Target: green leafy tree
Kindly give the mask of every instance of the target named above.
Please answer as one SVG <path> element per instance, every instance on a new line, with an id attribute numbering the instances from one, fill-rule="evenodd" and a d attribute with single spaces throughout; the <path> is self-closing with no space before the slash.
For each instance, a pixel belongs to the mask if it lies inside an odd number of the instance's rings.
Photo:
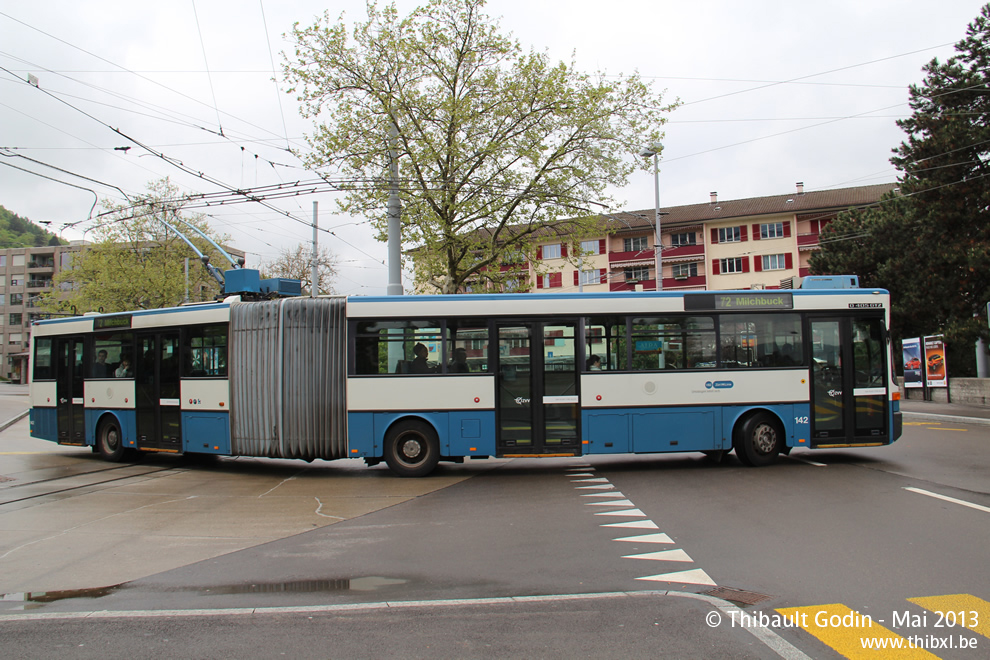
<path id="1" fill-rule="evenodd" d="M 908 136 L 895 150 L 891 161 L 900 171 L 900 198 L 884 200 L 878 207 L 838 218 L 821 237 L 822 250 L 811 260 L 812 273 L 852 272 L 860 275 L 866 285 L 887 287 L 891 292 L 896 331 L 903 337 L 944 332 L 951 345 L 970 347 L 979 336 L 986 336 L 986 305 L 990 298 L 990 93 L 990 5 L 986 5 L 967 30 L 966 37 L 955 45 L 956 54 L 944 62 L 934 59 L 924 67 L 925 81 L 910 88 L 911 117 L 897 122 Z M 958 375 L 972 372 L 972 357 L 949 366 Z"/>
<path id="2" fill-rule="evenodd" d="M 128 204 L 107 204 L 99 225 L 92 230 L 93 243 L 73 256 L 71 267 L 60 271 L 53 279 L 53 292 L 43 294 L 39 302 L 42 308 L 55 313 L 97 311 L 110 312 L 167 307 L 180 304 L 186 299 L 187 285 L 185 275 L 186 258 L 190 259 L 188 288 L 190 300 L 213 299 L 221 291 L 218 283 L 209 275 L 196 254 L 166 223 L 179 230 L 216 264 L 221 257 L 214 248 L 181 221 L 193 224 L 219 244 L 226 239 L 213 233 L 202 216 L 183 214 L 179 191 L 167 178 L 151 183 L 146 194 Z"/>
<path id="3" fill-rule="evenodd" d="M 533 240 L 558 235 L 597 235 L 602 231 L 600 215 L 589 214 L 589 204 L 613 205 L 606 188 L 625 184 L 643 144 L 658 143 L 668 106 L 638 75 L 610 77 L 581 73 L 573 63 L 553 63 L 545 53 L 523 51 L 517 41 L 501 33 L 498 23 L 484 13 L 485 0 L 431 0 L 403 19 L 392 5 L 380 10 L 372 0 L 367 6 L 368 18 L 349 31 L 342 17 L 334 22 L 327 13 L 311 27 L 295 26 L 290 36 L 295 43 L 294 57 L 287 59 L 283 73 L 301 102 L 303 116 L 317 120 L 316 130 L 308 139 L 313 151 L 305 156 L 307 165 L 334 177 L 345 192 L 339 204 L 343 212 L 369 216 L 383 239 L 387 222 L 389 149 L 397 155 L 404 241 L 414 247 L 416 280 L 450 294 L 471 283 L 503 284 L 512 271 L 501 267 L 520 253 L 532 255 Z"/>
<path id="4" fill-rule="evenodd" d="M 272 261 L 264 263 L 260 269 L 263 278 L 286 278 L 298 280 L 302 283 L 303 295 L 309 295 L 312 281 L 312 248 L 300 244 L 293 250 L 283 249 Z M 334 280 L 337 274 L 337 258 L 326 248 L 319 248 L 318 253 L 317 275 L 318 281 L 318 293 L 323 294 L 329 294 L 334 293 Z"/>

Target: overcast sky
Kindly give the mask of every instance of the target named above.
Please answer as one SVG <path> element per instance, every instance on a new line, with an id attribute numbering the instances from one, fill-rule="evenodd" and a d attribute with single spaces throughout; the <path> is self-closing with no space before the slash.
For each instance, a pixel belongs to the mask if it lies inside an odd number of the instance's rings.
<path id="1" fill-rule="evenodd" d="M 818 2 L 619 0 L 612 1 L 492 0 L 486 9 L 527 48 L 547 51 L 554 60 L 575 58 L 580 69 L 616 75 L 638 72 L 684 104 L 668 118 L 660 178 L 662 207 L 706 202 L 714 190 L 722 200 L 791 193 L 800 180 L 808 191 L 892 182 L 897 176 L 888 159 L 904 136 L 893 122 L 908 115 L 907 86 L 922 81 L 921 67 L 932 58 L 947 59 L 984 2 L 980 1 L 844 0 Z M 214 193 L 220 188 L 189 175 L 110 130 L 109 126 L 211 178 L 236 187 L 255 187 L 310 178 L 286 147 L 305 148 L 302 137 L 313 125 L 299 116 L 296 102 L 271 80 L 290 44 L 282 37 L 296 21 L 308 26 L 325 9 L 354 21 L 366 15 L 361 0 L 169 0 L 165 2 L 102 0 L 0 0 L 0 201 L 0 205 L 35 222 L 47 222 L 66 239 L 82 238 L 95 194 L 50 179 L 93 190 L 101 201 L 143 191 L 149 181 L 167 176 L 188 192 Z M 361 220 L 334 215 L 331 192 L 277 203 L 297 220 L 251 203 L 209 210 L 211 225 L 248 253 L 249 266 L 311 239 L 312 201 L 320 204 L 320 240 L 341 259 L 337 293 L 383 295 L 386 283 L 385 248 Z M 653 173 L 640 172 L 616 196 L 625 203 L 615 210 L 653 209 Z M 397 0 L 401 14 L 421 3 Z M 40 90 L 25 83 L 28 73 L 37 77 Z"/>

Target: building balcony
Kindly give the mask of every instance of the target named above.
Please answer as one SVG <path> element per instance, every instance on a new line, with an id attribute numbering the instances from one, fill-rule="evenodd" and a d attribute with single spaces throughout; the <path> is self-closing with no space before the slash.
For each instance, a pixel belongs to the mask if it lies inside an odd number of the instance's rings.
<path id="1" fill-rule="evenodd" d="M 34 270 L 54 270 L 55 263 L 53 259 L 35 259 L 37 260 L 32 260 L 27 263 L 27 268 Z"/>
<path id="2" fill-rule="evenodd" d="M 610 266 L 615 267 L 621 265 L 641 265 L 645 263 L 653 263 L 655 259 L 655 254 L 653 248 L 643 250 L 616 252 L 608 252 Z"/>
<path id="3" fill-rule="evenodd" d="M 32 289 L 46 289 L 52 287 L 52 280 L 48 279 L 43 279 L 39 280 L 27 280 L 27 288 Z"/>
<path id="4" fill-rule="evenodd" d="M 695 289 L 706 289 L 707 282 L 706 275 L 702 275 L 683 277 L 664 277 L 662 282 L 664 290 L 680 289 L 684 288 Z"/>
<path id="5" fill-rule="evenodd" d="M 704 245 L 700 244 L 694 245 L 686 245 L 674 247 L 665 247 L 662 251 L 662 257 L 664 261 L 671 259 L 677 259 L 700 258 L 704 257 L 705 251 Z"/>
<path id="6" fill-rule="evenodd" d="M 819 248 L 819 233 L 809 233 L 807 234 L 799 234 L 797 237 L 798 250 L 814 250 Z"/>
<path id="7" fill-rule="evenodd" d="M 631 280 L 614 282 L 610 282 L 609 287 L 609 292 L 637 291 L 637 287 L 641 286 L 643 291 L 656 291 L 656 279 L 650 279 L 648 280 Z"/>

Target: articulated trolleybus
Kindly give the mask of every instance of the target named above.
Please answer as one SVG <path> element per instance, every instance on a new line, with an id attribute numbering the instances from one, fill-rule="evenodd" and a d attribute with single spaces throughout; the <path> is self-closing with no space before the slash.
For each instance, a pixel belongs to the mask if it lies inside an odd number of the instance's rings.
<path id="1" fill-rule="evenodd" d="M 462 462 L 465 458 L 570 456 L 632 453 L 703 452 L 719 459 L 732 450 L 744 465 L 763 466 L 793 449 L 890 445 L 902 433 L 898 391 L 892 375 L 887 291 L 859 288 L 855 277 L 808 278 L 801 289 L 667 293 L 553 294 L 293 298 L 247 301 L 245 296 L 176 308 L 83 316 L 38 322 L 32 329 L 31 431 L 33 436 L 67 445 L 88 446 L 112 462 L 139 451 L 310 459 L 362 458 L 371 466 L 384 461 L 399 476 L 426 476 L 441 461 Z"/>

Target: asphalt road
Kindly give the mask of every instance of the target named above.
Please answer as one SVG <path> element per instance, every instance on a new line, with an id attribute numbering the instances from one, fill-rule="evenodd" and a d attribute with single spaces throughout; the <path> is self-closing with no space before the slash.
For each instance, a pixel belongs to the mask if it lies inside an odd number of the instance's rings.
<path id="1" fill-rule="evenodd" d="M 88 591 L 59 593 L 58 586 L 0 603 L 0 628 L 5 648 L 20 656 L 263 657 L 284 653 L 298 657 L 851 657 L 862 640 L 890 634 L 930 648 L 932 658 L 987 658 L 990 647 L 990 478 L 990 427 L 925 422 L 907 425 L 904 439 L 889 448 L 797 453 L 764 470 L 744 468 L 731 456 L 717 466 L 698 455 L 472 462 L 443 468 L 427 480 L 398 480 L 384 469 L 342 464 L 247 463 L 227 460 L 206 467 L 158 460 L 141 464 L 163 472 L 25 500 L 0 509 L 4 530 L 93 506 L 136 496 L 143 507 L 195 491 L 197 499 L 247 490 L 244 500 L 225 501 L 246 526 L 287 511 L 277 532 L 245 534 L 234 550 L 211 552 L 199 561 L 171 561 L 169 552 L 191 557 L 186 544 L 159 543 L 158 552 L 134 539 L 143 556 L 128 560 L 145 573 L 122 582 L 91 580 Z M 24 536 L 9 548 L 0 540 L 0 583 L 26 561 L 23 544 L 47 547 Z M 181 510 L 169 516 L 128 520 L 159 540 L 184 520 Z M 57 457 L 77 474 L 91 479 L 99 461 L 79 454 Z M 56 576 L 77 576 L 71 544 L 57 562 L 40 553 Z M 344 514 L 316 525 L 302 503 L 314 499 Z M 272 508 L 260 504 L 287 487 L 294 489 Z M 102 560 L 117 563 L 129 554 L 126 544 Z M 213 497 L 218 510 L 209 519 L 221 524 L 225 499 Z M 964 613 L 953 627 L 938 610 Z M 82 538 L 65 524 L 61 539 Z"/>

